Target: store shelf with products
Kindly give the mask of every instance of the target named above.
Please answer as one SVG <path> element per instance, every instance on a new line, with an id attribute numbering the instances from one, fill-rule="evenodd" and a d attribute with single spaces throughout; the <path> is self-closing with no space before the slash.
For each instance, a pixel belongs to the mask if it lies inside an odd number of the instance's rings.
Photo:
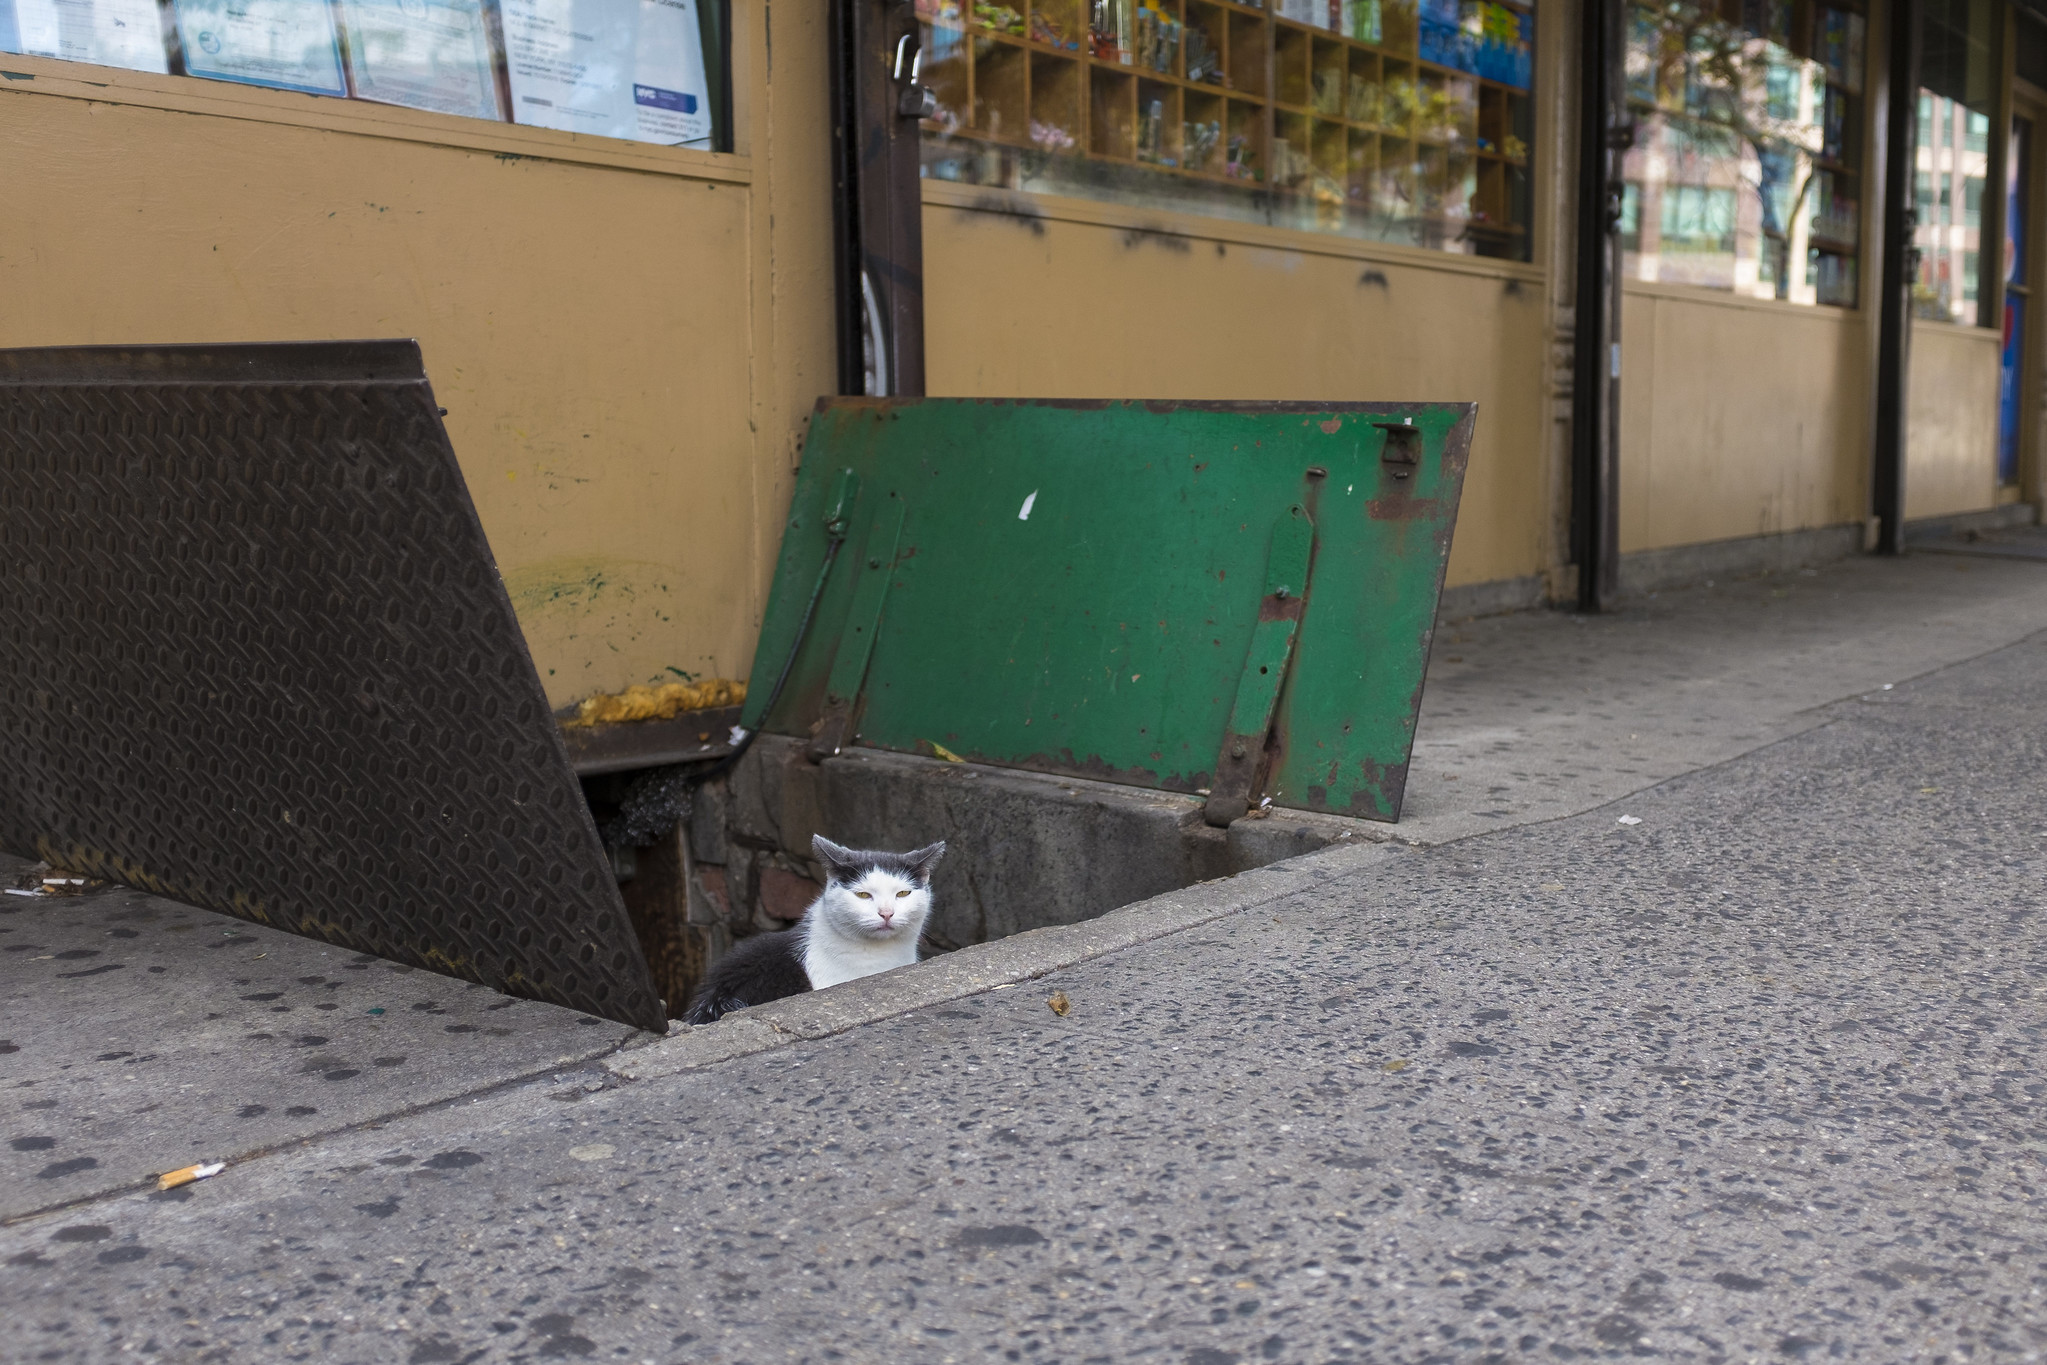
<path id="1" fill-rule="evenodd" d="M 1256 193 L 1255 211 L 1294 224 L 1489 256 L 1526 259 L 1531 199 L 1526 172 L 1533 121 L 1526 49 L 1532 41 L 1532 11 L 1513 0 L 1273 0 L 1272 8 L 1228 0 L 917 0 L 924 31 L 926 77 L 938 94 L 939 112 L 926 123 L 927 174 L 1013 188 L 1080 186 L 1160 205 L 1185 196 L 1199 209 L 1222 203 L 1202 187 Z"/>

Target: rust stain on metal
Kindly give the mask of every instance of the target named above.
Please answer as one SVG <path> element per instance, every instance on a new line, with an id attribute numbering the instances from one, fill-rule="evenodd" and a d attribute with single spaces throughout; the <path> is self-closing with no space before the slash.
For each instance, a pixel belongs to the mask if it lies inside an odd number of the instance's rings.
<path id="1" fill-rule="evenodd" d="M 1360 761 L 1359 768 L 1364 775 L 1365 786 L 1353 792 L 1347 814 L 1369 818 L 1384 818 L 1382 812 L 1399 810 L 1402 801 L 1408 769 L 1406 761 L 1382 765 L 1366 758 Z"/>
<path id="2" fill-rule="evenodd" d="M 1272 594 L 1261 599 L 1257 619 L 1261 622 L 1284 620 L 1299 622 L 1303 618 L 1306 599 L 1296 594 Z"/>
<path id="3" fill-rule="evenodd" d="M 1139 767 L 1117 767 L 1096 756 L 1078 757 L 1070 749 L 1051 753 L 1041 751 L 1015 758 L 994 759 L 978 758 L 970 751 L 962 755 L 970 761 L 999 762 L 999 766 L 1012 766 L 1028 770 L 1079 777 L 1124 785 L 1149 786 L 1185 794 L 1192 794 L 1211 785 L 1211 774 L 1205 771 L 1188 774 L 1173 773 L 1162 776 L 1153 770 Z"/>
<path id="4" fill-rule="evenodd" d="M 1400 484 L 1387 495 L 1368 501 L 1366 507 L 1368 516 L 1375 521 L 1405 521 L 1430 518 L 1435 515 L 1437 503 L 1435 499 L 1416 499 L 1406 495 L 1406 484 Z"/>

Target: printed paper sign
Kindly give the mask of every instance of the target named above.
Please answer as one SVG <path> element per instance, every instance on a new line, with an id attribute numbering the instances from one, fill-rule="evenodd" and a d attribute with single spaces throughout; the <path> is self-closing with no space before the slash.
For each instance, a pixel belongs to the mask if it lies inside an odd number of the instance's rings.
<path id="1" fill-rule="evenodd" d="M 501 0 L 514 122 L 617 138 L 674 145 L 708 145 L 712 134 L 696 0 Z"/>
<path id="2" fill-rule="evenodd" d="M 348 40 L 348 69 L 355 97 L 425 110 L 497 120 L 502 116 L 481 0 L 341 0 L 342 20 Z"/>
<path id="3" fill-rule="evenodd" d="M 190 75 L 338 96 L 347 94 L 333 12 L 325 0 L 175 0 L 176 25 L 187 71 Z"/>
<path id="4" fill-rule="evenodd" d="M 159 10 L 153 0 L 0 0 L 0 51 L 57 58 L 157 73 L 168 72 L 167 50 Z"/>

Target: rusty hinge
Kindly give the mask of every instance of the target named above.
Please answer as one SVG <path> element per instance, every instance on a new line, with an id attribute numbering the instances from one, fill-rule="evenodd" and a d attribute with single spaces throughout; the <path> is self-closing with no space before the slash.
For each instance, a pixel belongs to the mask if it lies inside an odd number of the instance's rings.
<path id="1" fill-rule="evenodd" d="M 1410 424 L 1378 422 L 1372 424 L 1386 434 L 1380 460 L 1396 480 L 1409 478 L 1420 463 L 1422 451 L 1422 433 Z"/>
<path id="2" fill-rule="evenodd" d="M 837 754 L 851 736 L 856 704 L 866 675 L 889 586 L 893 578 L 906 508 L 901 498 L 892 493 L 881 501 L 871 524 L 854 589 L 846 629 L 839 642 L 828 677 L 823 713 L 806 752 L 814 762 Z"/>
<path id="3" fill-rule="evenodd" d="M 1223 827 L 1246 814 L 1269 766 L 1269 739 L 1277 701 L 1292 657 L 1298 626 L 1303 615 L 1314 540 L 1314 524 L 1306 508 L 1297 504 L 1278 520 L 1272 532 L 1265 585 L 1245 667 L 1240 677 L 1203 816 L 1211 826 Z"/>

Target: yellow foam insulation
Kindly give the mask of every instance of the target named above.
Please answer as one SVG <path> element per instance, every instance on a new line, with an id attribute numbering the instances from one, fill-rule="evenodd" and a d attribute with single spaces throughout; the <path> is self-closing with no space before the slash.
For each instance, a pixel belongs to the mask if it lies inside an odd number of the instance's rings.
<path id="1" fill-rule="evenodd" d="M 620 694 L 598 694 L 580 701 L 576 717 L 563 723 L 563 728 L 580 728 L 603 724 L 672 718 L 681 713 L 743 704 L 748 686 L 742 680 L 708 679 L 692 683 L 669 683 L 658 686 L 633 685 Z"/>

